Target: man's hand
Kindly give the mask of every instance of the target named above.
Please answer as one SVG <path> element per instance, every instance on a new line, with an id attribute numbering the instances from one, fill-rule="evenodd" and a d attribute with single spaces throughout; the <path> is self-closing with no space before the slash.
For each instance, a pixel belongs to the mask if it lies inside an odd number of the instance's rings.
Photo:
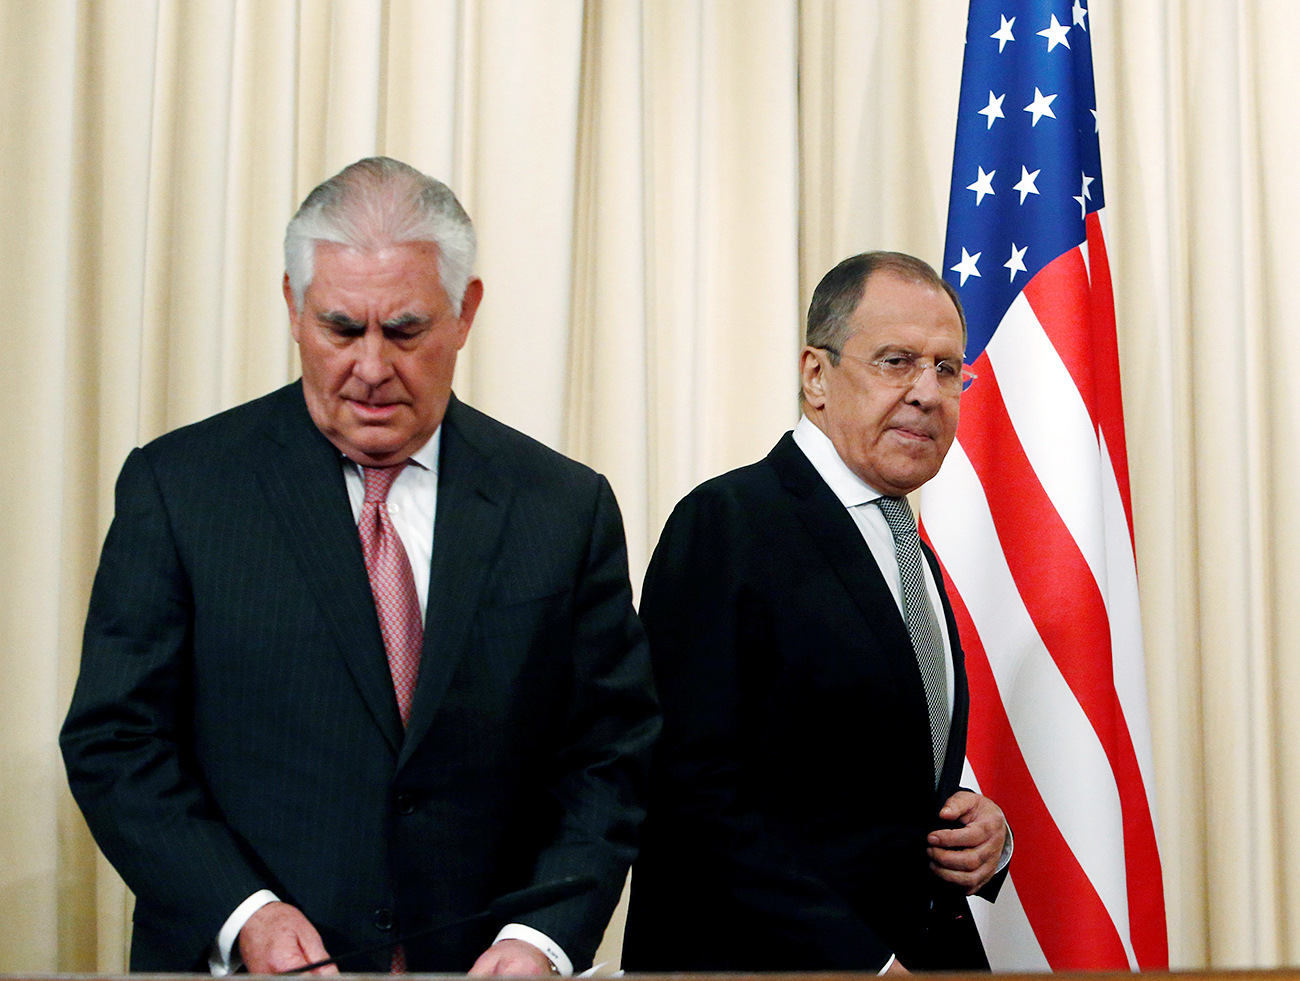
<path id="1" fill-rule="evenodd" d="M 937 830 L 928 835 L 928 853 L 933 871 L 942 879 L 964 887 L 967 895 L 973 895 L 989 881 L 997 870 L 1007 832 L 1007 826 L 1002 810 L 988 798 L 966 791 L 958 791 L 949 798 L 939 813 L 941 819 L 961 822 L 962 828 Z"/>
<path id="2" fill-rule="evenodd" d="M 478 958 L 468 973 L 472 976 L 499 975 L 549 975 L 555 972 L 552 963 L 540 949 L 525 941 L 516 939 L 504 939 L 494 944 Z"/>
<path id="3" fill-rule="evenodd" d="M 885 975 L 909 975 L 910 973 L 901 963 L 896 957 L 888 968 L 882 973 Z"/>
<path id="4" fill-rule="evenodd" d="M 249 974 L 272 974 L 295 969 L 330 957 L 317 931 L 298 909 L 284 902 L 272 902 L 262 907 L 251 916 L 240 932 L 238 939 L 239 950 Z M 338 968 L 332 964 L 311 972 L 315 974 L 338 974 Z"/>

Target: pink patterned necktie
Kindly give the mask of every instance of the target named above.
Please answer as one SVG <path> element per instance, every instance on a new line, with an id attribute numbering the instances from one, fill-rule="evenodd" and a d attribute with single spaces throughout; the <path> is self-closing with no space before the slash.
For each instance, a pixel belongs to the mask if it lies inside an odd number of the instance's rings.
<path id="1" fill-rule="evenodd" d="M 403 725 L 408 723 L 412 698 L 418 673 L 423 641 L 423 626 L 411 564 L 388 512 L 386 498 L 393 483 L 407 464 L 381 468 L 361 467 L 366 493 L 359 521 L 359 531 L 365 561 Z"/>

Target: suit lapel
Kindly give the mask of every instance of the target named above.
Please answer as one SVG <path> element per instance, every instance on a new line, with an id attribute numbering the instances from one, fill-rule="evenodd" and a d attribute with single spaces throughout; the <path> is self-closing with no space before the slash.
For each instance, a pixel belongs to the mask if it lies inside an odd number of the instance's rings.
<path id="1" fill-rule="evenodd" d="M 499 543 L 513 490 L 512 482 L 491 463 L 496 449 L 493 437 L 478 421 L 473 410 L 462 405 L 452 396 L 443 424 L 439 461 L 438 492 L 422 659 L 404 748 L 399 761 L 400 766 L 425 736 L 445 696 L 458 663 L 466 654 L 469 636 Z"/>
<path id="2" fill-rule="evenodd" d="M 968 681 L 964 667 L 964 654 L 950 602 L 947 596 L 941 568 L 931 548 L 923 538 L 922 550 L 938 585 L 952 653 L 954 676 L 953 709 L 945 760 L 938 787 L 938 794 L 940 801 L 946 800 L 960 785 L 964 765 L 966 737 L 969 714 L 969 694 Z"/>
<path id="3" fill-rule="evenodd" d="M 285 404 L 265 430 L 251 462 L 303 576 L 334 636 L 366 705 L 395 752 L 402 746 L 402 729 L 360 544 L 343 477 L 339 451 L 316 429 L 307 411 L 299 384 L 282 390 Z"/>
<path id="4" fill-rule="evenodd" d="M 795 510 L 800 520 L 861 612 L 864 629 L 876 638 L 878 648 L 888 660 L 907 717 L 916 720 L 918 739 L 923 739 L 926 747 L 931 745 L 928 710 L 923 684 L 906 625 L 891 592 L 860 531 L 845 508 L 794 441 L 792 434 L 787 433 L 768 456 L 783 486 L 796 499 Z"/>

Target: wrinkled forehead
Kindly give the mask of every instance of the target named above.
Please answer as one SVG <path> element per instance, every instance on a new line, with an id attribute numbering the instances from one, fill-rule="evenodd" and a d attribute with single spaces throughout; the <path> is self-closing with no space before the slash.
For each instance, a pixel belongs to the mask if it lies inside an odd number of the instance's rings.
<path id="1" fill-rule="evenodd" d="M 436 247 L 429 243 L 402 243 L 371 251 L 328 242 L 318 244 L 315 274 L 306 294 L 319 302 L 356 303 L 366 306 L 401 306 L 408 303 L 424 303 L 445 297 L 436 261 Z"/>
<path id="2" fill-rule="evenodd" d="M 964 345 L 961 319 L 949 296 L 942 290 L 927 283 L 910 280 L 890 272 L 880 272 L 869 280 L 851 319 L 853 330 L 845 346 L 855 348 L 858 354 L 895 348 L 916 353 L 949 358 L 962 356 Z"/>

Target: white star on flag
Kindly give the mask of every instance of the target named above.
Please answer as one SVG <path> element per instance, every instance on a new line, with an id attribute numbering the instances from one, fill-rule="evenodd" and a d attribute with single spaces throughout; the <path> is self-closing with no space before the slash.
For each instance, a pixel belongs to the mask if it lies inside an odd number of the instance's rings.
<path id="1" fill-rule="evenodd" d="M 1063 45 L 1068 49 L 1070 46 L 1066 36 L 1071 28 L 1067 25 L 1060 25 L 1054 13 L 1051 17 L 1051 26 L 1041 31 L 1037 32 L 1038 36 L 1042 36 L 1048 39 L 1048 52 L 1052 51 L 1058 45 Z"/>
<path id="2" fill-rule="evenodd" d="M 1003 266 L 1010 270 L 1010 281 L 1014 283 L 1014 277 L 1018 271 L 1026 271 L 1026 267 L 1023 262 L 1023 258 L 1028 248 L 1027 246 L 1022 248 L 1017 249 L 1014 241 L 1011 246 L 1011 257 Z"/>
<path id="3" fill-rule="evenodd" d="M 1022 175 L 1021 179 L 1012 189 L 1020 192 L 1020 205 L 1025 202 L 1027 195 L 1040 193 L 1036 187 L 1035 182 L 1042 169 L 1029 172 L 1026 167 L 1022 165 Z"/>
<path id="4" fill-rule="evenodd" d="M 1076 202 L 1080 203 L 1082 213 L 1081 217 L 1086 217 L 1087 211 L 1087 201 L 1091 199 L 1091 195 L 1089 189 L 1089 185 L 1093 182 L 1094 178 L 1090 178 L 1086 174 L 1082 174 L 1082 180 L 1081 195 L 1073 197 Z"/>
<path id="5" fill-rule="evenodd" d="M 1016 40 L 1012 33 L 1012 28 L 1016 20 L 1015 16 L 1009 19 L 1005 16 L 1001 16 L 1001 25 L 999 30 L 990 36 L 991 38 L 999 41 L 999 54 L 1003 51 L 1007 42 Z"/>
<path id="6" fill-rule="evenodd" d="M 959 273 L 961 281 L 960 285 L 964 286 L 968 277 L 973 276 L 982 278 L 977 268 L 977 263 L 982 253 L 982 251 L 971 256 L 963 246 L 961 262 L 951 267 L 951 271 Z"/>
<path id="7" fill-rule="evenodd" d="M 1056 94 L 1046 96 L 1035 86 L 1035 100 L 1028 106 L 1024 107 L 1024 111 L 1034 114 L 1031 126 L 1036 126 L 1041 117 L 1045 115 L 1055 120 L 1055 114 L 1050 107 L 1052 102 L 1057 98 Z"/>
<path id="8" fill-rule="evenodd" d="M 1094 132 L 1099 132 L 1099 121 L 1096 109 L 1091 109 L 1090 111 L 1094 119 Z"/>
<path id="9" fill-rule="evenodd" d="M 997 170 L 988 173 L 984 172 L 982 167 L 977 167 L 978 175 L 976 182 L 967 186 L 967 190 L 973 190 L 976 194 L 976 204 L 977 206 L 982 202 L 984 195 L 991 195 L 995 194 L 991 184 L 991 181 Z"/>
<path id="10" fill-rule="evenodd" d="M 1075 0 L 1072 10 L 1073 20 L 1073 24 L 1086 31 L 1085 17 L 1090 12 L 1082 6 L 1080 0 Z"/>
<path id="11" fill-rule="evenodd" d="M 1005 93 L 1001 96 L 995 96 L 990 89 L 988 106 L 978 111 L 981 114 L 987 116 L 987 128 L 990 130 L 996 118 L 1005 118 L 1001 107 L 1005 97 Z"/>

